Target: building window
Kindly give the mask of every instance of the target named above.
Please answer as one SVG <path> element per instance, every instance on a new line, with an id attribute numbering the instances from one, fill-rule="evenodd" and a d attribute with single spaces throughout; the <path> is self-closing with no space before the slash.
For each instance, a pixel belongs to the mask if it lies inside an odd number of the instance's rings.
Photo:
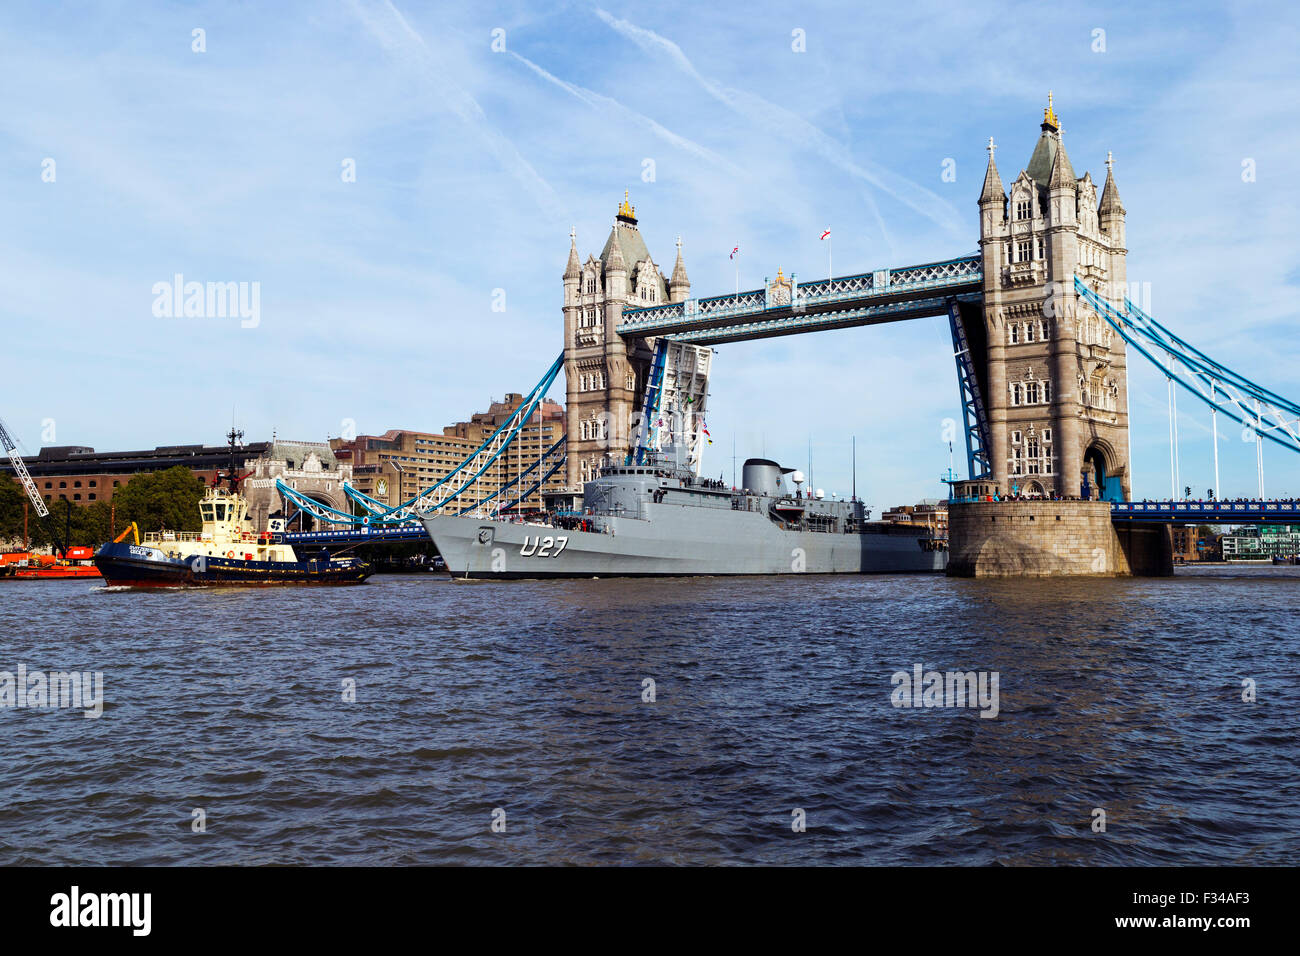
<path id="1" fill-rule="evenodd" d="M 1052 439 L 1051 432 L 1051 428 L 1044 428 L 1042 431 L 1042 440 L 1044 444 L 1050 443 Z"/>
<path id="2" fill-rule="evenodd" d="M 97 481 L 93 479 L 89 481 L 89 487 L 97 487 Z"/>
<path id="3" fill-rule="evenodd" d="M 1045 258 L 1045 245 L 1043 237 L 1038 237 L 1037 242 L 1037 257 L 1041 260 Z"/>
<path id="4" fill-rule="evenodd" d="M 81 495 L 80 493 L 76 493 L 73 495 L 73 499 L 79 501 L 81 500 Z"/>
<path id="5" fill-rule="evenodd" d="M 82 487 L 82 483 L 79 480 L 74 482 L 73 488 L 78 488 Z"/>
<path id="6" fill-rule="evenodd" d="M 1049 337 L 1047 324 L 1046 320 L 1039 320 L 1038 327 L 1039 325 L 1040 339 L 1043 341 L 1047 341 Z"/>
<path id="7" fill-rule="evenodd" d="M 92 501 L 96 500 L 96 494 L 94 493 L 89 493 L 88 496 L 88 500 Z"/>
<path id="8" fill-rule="evenodd" d="M 1022 240 L 1017 243 L 1017 254 L 1019 262 L 1025 262 L 1030 260 L 1030 240 Z"/>
<path id="9" fill-rule="evenodd" d="M 47 489 L 51 489 L 52 487 L 52 482 L 46 482 L 44 487 Z"/>
<path id="10" fill-rule="evenodd" d="M 1026 391 L 1025 404 L 1039 404 L 1039 386 L 1037 382 L 1030 382 L 1025 385 Z"/>
<path id="11" fill-rule="evenodd" d="M 1018 475 L 1022 474 L 1022 453 L 1020 448 L 1013 448 L 1011 459 L 1011 474 Z"/>
<path id="12" fill-rule="evenodd" d="M 67 487 L 67 485 L 66 481 L 60 481 L 58 486 L 62 489 Z"/>
<path id="13" fill-rule="evenodd" d="M 1011 444 L 1017 445 L 1021 443 L 1022 439 L 1022 432 L 1018 430 L 1013 430 L 1011 433 Z"/>
<path id="14" fill-rule="evenodd" d="M 1025 324 L 1025 342 L 1030 343 L 1035 341 L 1035 326 L 1033 322 Z"/>
<path id="15" fill-rule="evenodd" d="M 1016 203 L 1016 220 L 1022 220 L 1031 218 L 1031 201 L 1027 200 L 1018 200 Z"/>
<path id="16" fill-rule="evenodd" d="M 1008 327 L 1009 343 L 1014 345 L 1019 343 L 1019 324 L 1012 324 Z"/>
<path id="17" fill-rule="evenodd" d="M 1021 385 L 1018 383 L 1012 383 L 1011 388 L 1011 406 L 1019 406 L 1021 403 Z"/>
<path id="18" fill-rule="evenodd" d="M 1049 404 L 1051 401 L 1051 390 L 1050 381 L 1044 381 L 1042 384 L 1042 400 L 1044 404 Z M 1046 430 L 1044 433 L 1044 440 L 1050 440 L 1050 435 Z"/>

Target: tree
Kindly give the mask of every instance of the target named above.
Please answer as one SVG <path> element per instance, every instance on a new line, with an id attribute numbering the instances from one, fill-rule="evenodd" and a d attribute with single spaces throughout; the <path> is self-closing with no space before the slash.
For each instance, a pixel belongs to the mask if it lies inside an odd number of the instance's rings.
<path id="1" fill-rule="evenodd" d="M 204 482 L 183 466 L 175 466 L 163 471 L 136 475 L 115 493 L 113 501 L 117 515 L 116 526 L 119 531 L 132 521 L 136 522 L 142 531 L 200 531 L 202 524 L 199 513 L 198 504 L 204 493 Z"/>
<path id="2" fill-rule="evenodd" d="M 0 481 L 0 539 L 22 539 L 24 504 L 28 504 L 27 496 L 22 486 L 17 480 L 6 479 Z M 30 523 L 35 523 L 35 516 L 33 512 Z"/>
<path id="3" fill-rule="evenodd" d="M 29 507 L 28 528 L 32 548 L 52 546 L 49 526 L 60 539 L 66 536 L 68 545 L 96 546 L 111 539 L 114 529 L 119 533 L 133 520 L 142 530 L 200 531 L 202 526 L 197 505 L 204 492 L 204 482 L 183 466 L 176 466 L 165 471 L 138 474 L 117 490 L 112 502 L 100 501 L 82 505 L 61 500 L 49 501 L 48 527 L 40 521 L 34 510 Z M 21 539 L 23 528 L 23 505 L 27 498 L 19 482 L 0 480 L 0 538 Z"/>

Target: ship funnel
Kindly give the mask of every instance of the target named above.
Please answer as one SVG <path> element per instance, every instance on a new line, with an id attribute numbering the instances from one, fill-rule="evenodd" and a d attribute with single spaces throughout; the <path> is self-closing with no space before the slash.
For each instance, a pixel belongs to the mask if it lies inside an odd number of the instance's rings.
<path id="1" fill-rule="evenodd" d="M 778 496 L 784 494 L 781 475 L 790 469 L 783 469 L 777 462 L 765 459 L 747 459 L 743 466 L 742 479 L 743 487 L 752 493 L 768 496 Z"/>

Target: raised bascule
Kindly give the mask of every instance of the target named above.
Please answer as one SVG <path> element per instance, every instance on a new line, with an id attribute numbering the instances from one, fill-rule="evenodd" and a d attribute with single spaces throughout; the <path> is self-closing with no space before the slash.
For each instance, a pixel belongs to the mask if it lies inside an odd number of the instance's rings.
<path id="1" fill-rule="evenodd" d="M 1167 522 L 1179 520 L 1177 479 L 1167 506 L 1150 510 L 1132 505 L 1127 362 L 1130 350 L 1159 367 L 1171 385 L 1190 392 L 1210 408 L 1217 435 L 1218 414 L 1253 430 L 1260 464 L 1259 520 L 1295 520 L 1264 503 L 1262 457 L 1264 440 L 1300 452 L 1300 407 L 1204 355 L 1132 303 L 1128 297 L 1126 217 L 1108 152 L 1101 191 L 1089 172 L 1075 174 L 1050 94 L 1029 163 L 1006 186 L 997 165 L 993 140 L 980 196 L 978 251 L 955 258 L 805 282 L 782 271 L 758 288 L 702 298 L 692 297 L 679 238 L 673 268 L 666 274 L 650 254 L 627 193 L 600 253 L 581 260 L 574 232 L 563 277 L 564 351 L 511 419 L 456 471 L 410 501 L 391 508 L 344 487 L 358 514 L 345 514 L 279 488 L 287 500 L 326 523 L 354 525 L 338 535 L 414 534 L 418 516 L 505 512 L 530 492 L 464 507 L 464 492 L 505 449 L 562 368 L 567 384 L 567 436 L 538 463 L 540 479 L 564 467 L 569 505 L 579 504 L 583 486 L 605 468 L 670 458 L 698 476 L 714 344 L 940 316 L 949 322 L 961 402 L 969 478 L 952 482 L 950 573 L 980 575 L 1168 573 L 1172 566 Z"/>

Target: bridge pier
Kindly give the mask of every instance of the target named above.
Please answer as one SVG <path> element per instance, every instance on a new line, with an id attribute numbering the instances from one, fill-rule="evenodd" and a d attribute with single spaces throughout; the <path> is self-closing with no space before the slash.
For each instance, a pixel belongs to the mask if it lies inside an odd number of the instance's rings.
<path id="1" fill-rule="evenodd" d="M 1018 500 L 1014 501 L 953 501 L 949 507 L 949 575 L 965 577 L 1163 576 L 1173 574 L 1171 534 L 1168 525 L 1152 522 L 1125 522 L 1118 528 L 1114 522 L 1110 502 L 1069 500 Z"/>

